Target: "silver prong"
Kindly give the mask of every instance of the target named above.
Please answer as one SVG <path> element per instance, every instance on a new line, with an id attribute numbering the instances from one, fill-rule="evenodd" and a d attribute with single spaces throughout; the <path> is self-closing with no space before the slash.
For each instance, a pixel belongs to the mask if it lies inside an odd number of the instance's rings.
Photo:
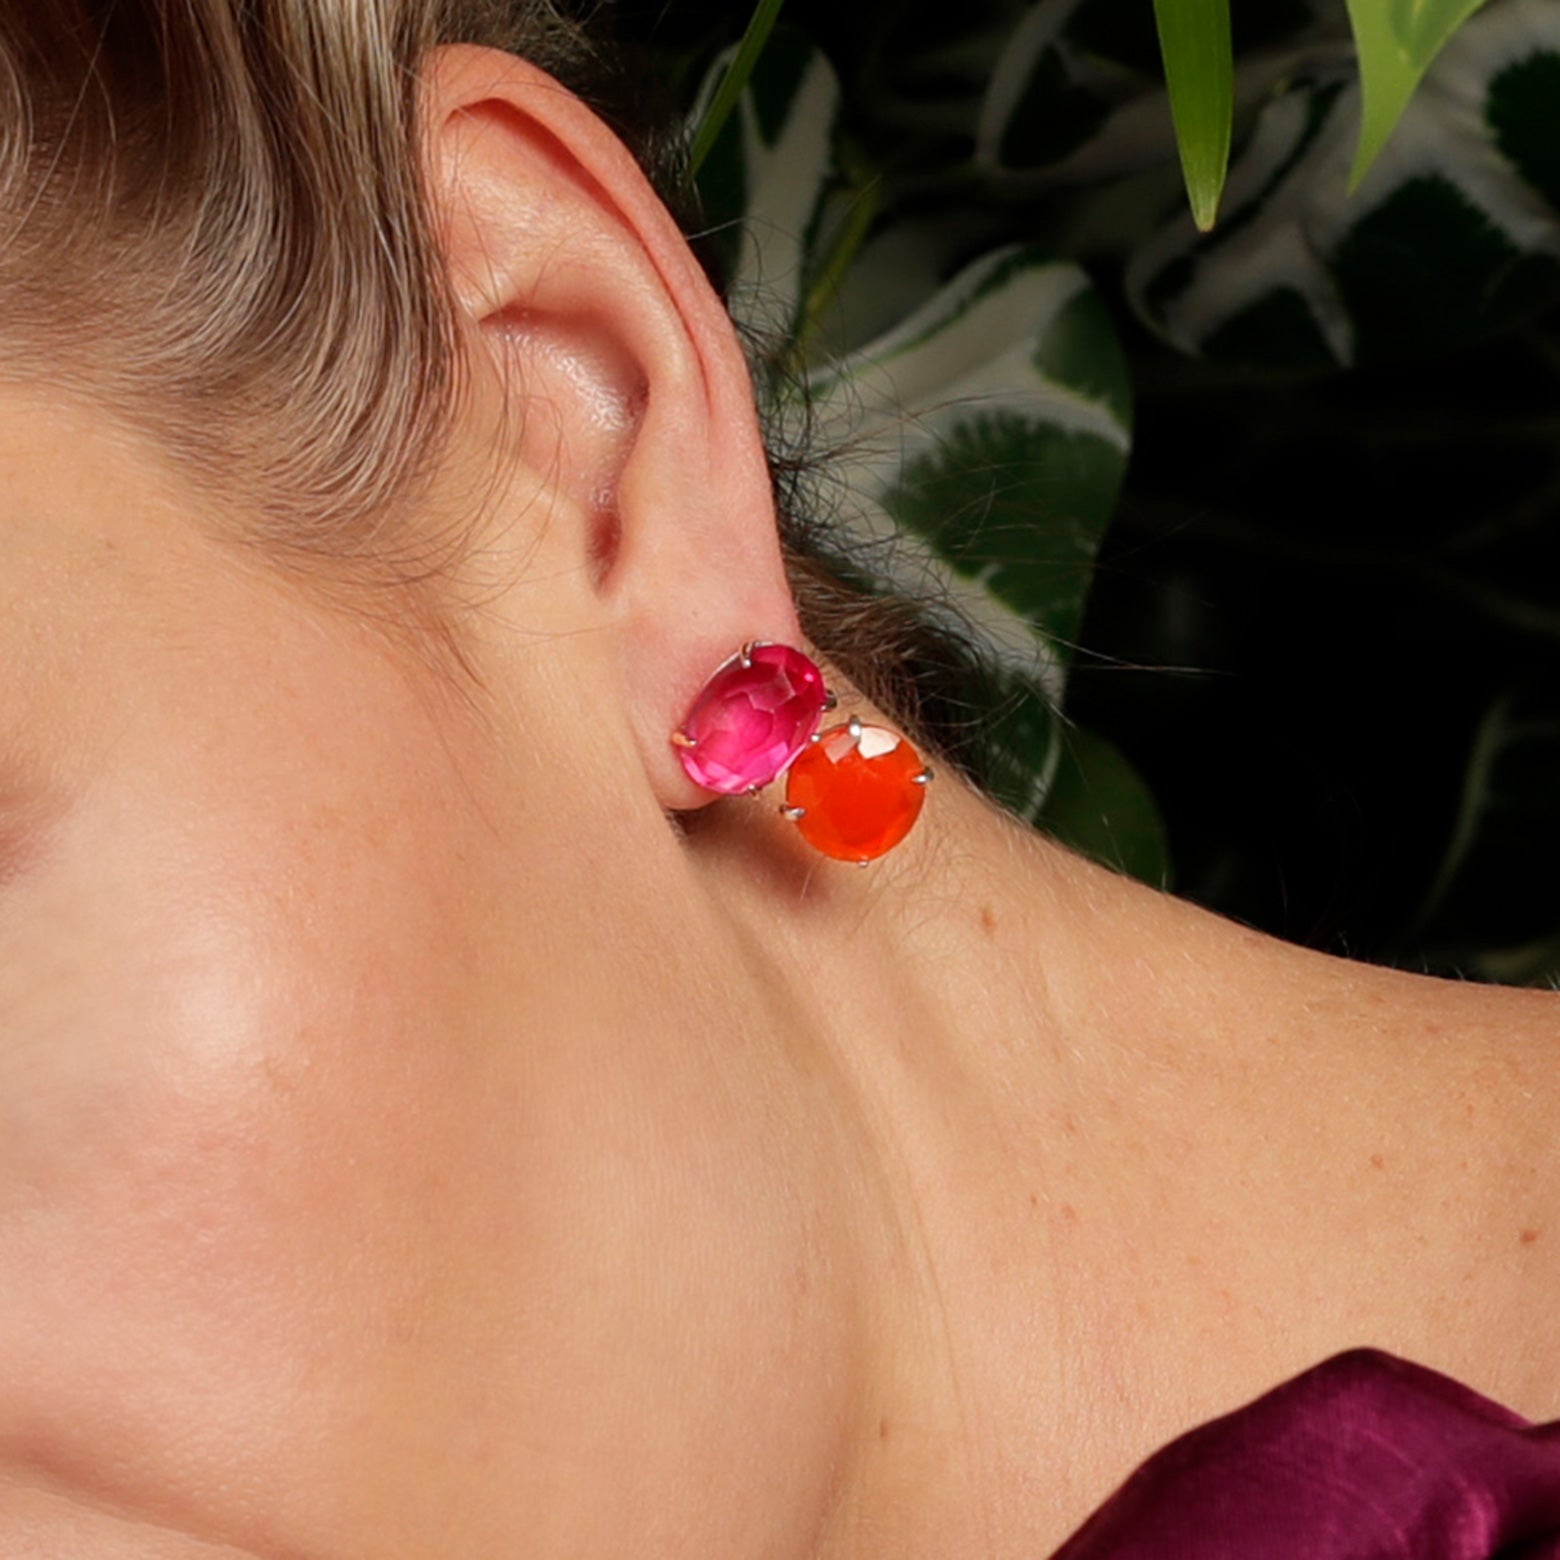
<path id="1" fill-rule="evenodd" d="M 785 804 L 781 804 L 779 808 L 780 813 L 792 822 L 800 820 L 806 813 L 806 808 Z"/>
<path id="2" fill-rule="evenodd" d="M 834 691 L 827 689 L 823 706 L 824 712 L 830 712 L 837 708 L 838 704 L 838 698 Z"/>
<path id="3" fill-rule="evenodd" d="M 857 715 L 853 714 L 848 719 L 848 730 L 853 741 L 859 742 L 863 728 L 862 723 Z"/>
<path id="4" fill-rule="evenodd" d="M 863 859 L 856 862 L 856 866 L 863 869 L 870 865 L 870 859 Z"/>
<path id="5" fill-rule="evenodd" d="M 929 766 L 925 766 L 921 772 L 912 777 L 912 783 L 926 786 L 935 777 L 933 769 Z"/>
<path id="6" fill-rule="evenodd" d="M 810 736 L 808 740 L 809 744 L 815 744 L 821 741 L 822 735 L 822 731 L 814 731 Z"/>
<path id="7" fill-rule="evenodd" d="M 745 794 L 751 797 L 759 796 L 762 786 L 758 784 L 753 784 L 748 787 Z"/>
<path id="8" fill-rule="evenodd" d="M 683 748 L 692 748 L 697 746 L 697 741 L 680 730 L 672 732 L 670 739 L 673 745 Z"/>
<path id="9" fill-rule="evenodd" d="M 748 668 L 752 663 L 752 653 L 760 642 L 755 639 L 745 643 L 739 652 L 739 658 L 743 667 Z"/>

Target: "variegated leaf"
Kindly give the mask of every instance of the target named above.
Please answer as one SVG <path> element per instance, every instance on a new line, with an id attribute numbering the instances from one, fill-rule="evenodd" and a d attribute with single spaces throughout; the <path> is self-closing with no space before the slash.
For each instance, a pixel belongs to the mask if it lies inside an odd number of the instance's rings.
<path id="1" fill-rule="evenodd" d="M 920 141 L 943 139 L 966 142 L 972 137 L 988 85 L 1012 31 L 1027 10 L 1023 0 L 986 0 L 977 8 L 946 8 L 939 12 L 915 11 L 897 28 L 889 26 L 883 39 L 876 69 L 859 82 L 860 100 L 874 123 Z"/>
<path id="2" fill-rule="evenodd" d="M 1348 0 L 1359 62 L 1363 108 L 1359 140 L 1351 176 L 1351 186 L 1359 182 L 1386 142 L 1436 53 L 1485 0 Z"/>
<path id="3" fill-rule="evenodd" d="M 1169 888 L 1171 872 L 1164 821 L 1151 790 L 1118 749 L 1097 734 L 1069 726 L 1061 735 L 1061 759 L 1042 815 L 1047 831 L 1054 838 L 1100 862 L 1157 887 Z"/>
<path id="4" fill-rule="evenodd" d="M 699 172 L 699 185 L 711 237 L 723 261 L 729 306 L 737 319 L 781 341 L 795 337 L 808 292 L 822 262 L 820 243 L 826 200 L 837 179 L 839 87 L 835 73 L 820 51 L 798 33 L 777 29 Z M 696 125 L 731 56 L 728 51 L 709 71 L 689 119 Z"/>
<path id="5" fill-rule="evenodd" d="M 989 788 L 1022 815 L 1038 821 L 1063 753 L 1058 712 L 1067 656 L 1078 629 L 1098 541 L 1115 503 L 1131 437 L 1125 363 L 1106 311 L 1081 270 L 1024 247 L 986 254 L 943 283 L 952 261 L 980 243 L 978 221 L 896 223 L 851 235 L 864 193 L 840 172 L 837 83 L 823 56 L 796 37 L 776 33 L 699 176 L 712 231 L 724 253 L 733 313 L 773 338 L 811 347 L 806 401 L 812 445 L 832 453 L 828 472 L 843 491 L 836 573 L 870 591 L 906 594 L 960 628 L 973 627 L 998 670 L 988 723 Z M 701 95 L 706 98 L 722 66 L 718 61 Z M 826 309 L 819 291 L 839 294 Z"/>
<path id="6" fill-rule="evenodd" d="M 1128 294 L 1145 321 L 1184 351 L 1235 363 L 1303 370 L 1453 350 L 1523 319 L 1560 298 L 1560 170 L 1555 151 L 1554 110 L 1560 99 L 1560 8 L 1550 0 L 1494 0 L 1448 42 L 1356 195 L 1345 195 L 1359 117 L 1359 87 L 1351 60 L 1320 60 L 1296 75 L 1262 112 L 1231 170 L 1221 226 L 1204 237 L 1179 215 L 1135 255 L 1127 271 Z"/>
<path id="7" fill-rule="evenodd" d="M 997 780 L 1001 798 L 1027 817 L 1040 813 L 1058 761 L 1055 718 L 1069 653 L 1079 627 L 1097 545 L 1114 506 L 1130 443 L 1130 401 L 1124 362 L 1105 308 L 1080 269 L 1025 246 L 997 251 L 970 265 L 901 323 L 839 363 L 815 372 L 810 386 L 814 427 L 825 445 L 842 451 L 830 465 L 842 486 L 843 541 L 856 570 L 879 589 L 905 594 L 976 628 L 1001 671 L 1007 699 L 996 717 L 1011 771 Z"/>
<path id="8" fill-rule="evenodd" d="M 1038 0 L 1013 30 L 998 55 L 979 113 L 974 162 L 988 184 L 1010 195 L 1033 195 L 1060 185 L 1098 182 L 1172 161 L 1176 155 L 1175 135 L 1151 5 L 1141 0 Z M 1263 5 L 1232 7 L 1237 66 L 1234 87 L 1236 113 L 1244 113 L 1290 70 L 1302 47 L 1326 36 L 1347 37 L 1347 23 L 1340 3 L 1329 0 L 1264 0 Z"/>

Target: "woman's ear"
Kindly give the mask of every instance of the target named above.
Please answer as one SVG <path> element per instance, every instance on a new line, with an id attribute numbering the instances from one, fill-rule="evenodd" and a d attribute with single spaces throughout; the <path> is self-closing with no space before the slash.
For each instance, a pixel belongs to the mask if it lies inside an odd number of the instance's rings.
<path id="1" fill-rule="evenodd" d="M 546 74 L 509 54 L 465 45 L 436 49 L 426 66 L 423 110 L 426 168 L 465 349 L 481 358 L 477 372 L 495 376 L 505 408 L 498 437 L 544 486 L 554 542 L 569 551 L 549 561 L 589 592 L 591 615 L 615 637 L 625 696 L 649 777 L 662 807 L 685 808 L 714 799 L 685 776 L 669 737 L 709 674 L 745 640 L 801 641 L 780 554 L 769 477 L 746 363 L 730 319 L 671 217 L 628 150 L 590 109 Z"/>

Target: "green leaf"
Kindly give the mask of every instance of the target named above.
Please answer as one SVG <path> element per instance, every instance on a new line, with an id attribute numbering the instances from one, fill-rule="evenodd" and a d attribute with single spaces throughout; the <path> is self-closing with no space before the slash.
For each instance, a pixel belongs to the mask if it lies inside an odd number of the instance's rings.
<path id="1" fill-rule="evenodd" d="M 840 511 L 843 544 L 872 588 L 918 601 L 928 617 L 976 634 L 989 652 L 998 686 L 990 715 L 997 799 L 1031 819 L 1044 803 L 1058 760 L 1056 715 L 1101 536 L 1113 510 L 1130 448 L 1130 394 L 1123 356 L 1106 309 L 1081 270 L 1026 246 L 994 251 L 966 267 L 899 325 L 810 379 L 812 425 L 825 446 L 839 450 L 830 469 L 846 489 Z"/>
<path id="2" fill-rule="evenodd" d="M 794 344 L 803 331 L 808 305 L 822 306 L 817 295 L 834 281 L 829 268 L 837 246 L 823 231 L 827 199 L 839 185 L 839 82 L 827 59 L 804 35 L 779 28 L 750 74 L 708 153 L 697 184 L 724 277 L 728 306 L 744 325 Z M 724 56 L 713 64 L 696 102 L 714 101 L 736 69 Z"/>
<path id="3" fill-rule="evenodd" d="M 1486 981 L 1560 990 L 1560 933 L 1512 948 L 1490 949 L 1474 954 L 1467 962 L 1472 971 Z"/>
<path id="4" fill-rule="evenodd" d="M 1560 265 L 1552 253 L 1527 252 L 1470 197 L 1470 192 L 1439 173 L 1430 172 L 1403 181 L 1345 232 L 1331 260 L 1337 291 L 1354 318 L 1356 359 L 1409 358 L 1427 347 L 1426 323 L 1433 323 L 1440 347 L 1466 345 L 1489 333 L 1493 322 L 1538 314 L 1560 290 Z"/>
<path id="5" fill-rule="evenodd" d="M 1360 133 L 1349 182 L 1350 190 L 1357 188 L 1392 133 L 1431 62 L 1454 33 L 1483 4 L 1485 0 L 1348 0 L 1348 9 L 1358 55 L 1363 95 L 1363 106 Z"/>
<path id="6" fill-rule="evenodd" d="M 1071 727 L 1061 743 L 1062 752 L 1050 793 L 1036 822 L 1057 840 L 1098 862 L 1158 888 L 1169 888 L 1171 873 L 1166 833 L 1161 813 L 1146 783 L 1118 749 L 1097 734 Z"/>
<path id="7" fill-rule="evenodd" d="M 1108 117 L 1111 102 L 1094 81 L 1079 78 L 1077 53 L 1069 47 L 1064 31 L 1076 8 L 1074 0 L 1052 1 L 1035 5 L 1008 39 L 990 71 L 976 129 L 975 165 L 988 177 L 1045 168 L 1090 142 Z"/>
<path id="8" fill-rule="evenodd" d="M 1348 198 L 1346 174 L 1357 141 L 1360 83 L 1352 61 L 1320 53 L 1301 60 L 1257 112 L 1234 154 L 1217 229 L 1203 235 L 1180 213 L 1139 246 L 1125 269 L 1126 294 L 1145 322 L 1185 353 L 1239 366 L 1300 372 L 1425 358 L 1460 350 L 1530 321 L 1560 300 L 1560 156 L 1555 113 L 1560 91 L 1560 4 L 1519 3 L 1486 6 L 1439 53 L 1358 197 Z"/>
<path id="9" fill-rule="evenodd" d="M 1227 171 L 1233 119 L 1234 73 L 1228 0 L 1155 0 L 1155 11 L 1185 183 L 1197 228 L 1207 232 L 1214 222 Z"/>
<path id="10" fill-rule="evenodd" d="M 1481 823 L 1492 802 L 1494 773 L 1503 748 L 1510 740 L 1514 699 L 1509 693 L 1498 698 L 1487 711 L 1474 736 L 1467 763 L 1460 801 L 1445 852 L 1407 935 L 1411 938 L 1418 938 L 1440 910 L 1477 839 Z"/>
<path id="11" fill-rule="evenodd" d="M 1054 701 L 1040 686 L 1020 678 L 998 678 L 981 710 L 988 757 L 984 779 L 988 794 L 1017 817 L 1038 826 L 1053 787 L 1062 753 L 1059 735 L 1063 722 Z"/>
<path id="12" fill-rule="evenodd" d="M 1027 8 L 988 62 L 983 73 L 985 88 L 974 127 L 973 168 L 989 188 L 1020 198 L 1135 176 L 1177 156 L 1176 121 L 1169 107 L 1165 59 L 1153 6 L 1145 0 L 1039 0 Z M 1337 0 L 1254 0 L 1231 9 L 1224 57 L 1235 54 L 1231 87 L 1235 118 L 1259 105 L 1309 48 L 1320 46 L 1337 53 L 1336 25 L 1316 13 Z M 1151 192 L 1139 192 L 1138 207 L 1159 205 L 1158 178 Z M 914 134 L 921 124 L 907 114 L 903 127 Z M 1185 13 L 1189 0 L 1166 0 Z"/>
<path id="13" fill-rule="evenodd" d="M 1560 780 L 1560 714 L 1550 693 L 1536 685 L 1510 690 L 1495 698 L 1470 736 L 1460 797 L 1449 824 L 1443 856 L 1413 921 L 1403 934 L 1404 947 L 1428 944 L 1435 961 L 1460 964 L 1481 953 L 1507 965 L 1498 977 L 1505 980 L 1539 978 L 1554 967 L 1552 947 L 1557 931 L 1552 885 L 1560 864 L 1560 841 L 1553 826 L 1554 800 Z M 1533 961 L 1522 970 L 1524 951 Z"/>
<path id="14" fill-rule="evenodd" d="M 783 0 L 758 0 L 740 44 L 703 111 L 688 159 L 690 174 L 696 174 L 713 146 L 755 67 L 778 17 Z"/>
<path id="15" fill-rule="evenodd" d="M 1534 190 L 1553 208 L 1560 210 L 1560 135 L 1556 134 L 1555 104 L 1560 103 L 1560 50 L 1535 49 L 1499 68 L 1490 83 L 1485 118 L 1502 154 Z"/>

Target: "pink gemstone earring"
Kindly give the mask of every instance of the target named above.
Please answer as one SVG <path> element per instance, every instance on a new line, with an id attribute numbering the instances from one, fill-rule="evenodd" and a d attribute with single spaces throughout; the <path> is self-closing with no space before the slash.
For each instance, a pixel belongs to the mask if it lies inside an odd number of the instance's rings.
<path id="1" fill-rule="evenodd" d="M 833 705 L 820 669 L 809 657 L 789 646 L 751 640 L 717 669 L 694 701 L 682 726 L 671 735 L 688 776 L 702 787 L 723 794 L 755 794 L 792 763 L 816 732 L 822 713 Z"/>
<path id="2" fill-rule="evenodd" d="M 852 718 L 820 733 L 821 715 L 837 705 L 815 662 L 792 646 L 751 640 L 714 671 L 671 739 L 688 774 L 700 786 L 724 795 L 756 793 L 788 769 L 783 813 L 815 848 L 831 857 L 864 865 L 900 843 L 918 818 L 933 772 L 899 733 Z"/>

